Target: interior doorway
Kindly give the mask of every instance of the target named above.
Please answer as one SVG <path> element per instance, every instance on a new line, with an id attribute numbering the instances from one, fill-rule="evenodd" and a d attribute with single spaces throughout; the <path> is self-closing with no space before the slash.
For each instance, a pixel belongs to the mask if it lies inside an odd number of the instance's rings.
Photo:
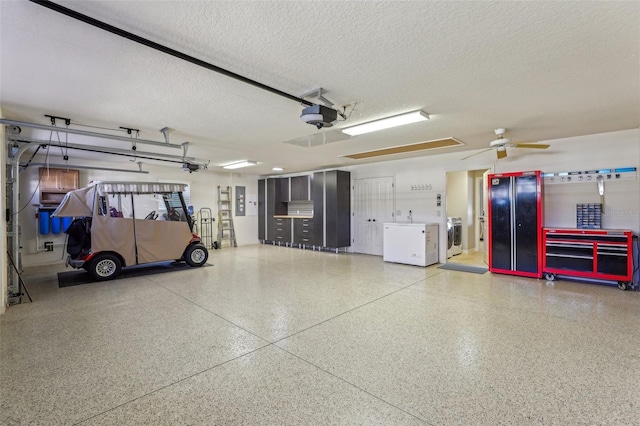
<path id="1" fill-rule="evenodd" d="M 487 189 L 487 175 L 492 171 L 487 168 L 462 171 L 446 172 L 446 225 L 447 263 L 459 263 L 472 266 L 487 267 L 487 224 L 486 217 L 488 196 Z"/>

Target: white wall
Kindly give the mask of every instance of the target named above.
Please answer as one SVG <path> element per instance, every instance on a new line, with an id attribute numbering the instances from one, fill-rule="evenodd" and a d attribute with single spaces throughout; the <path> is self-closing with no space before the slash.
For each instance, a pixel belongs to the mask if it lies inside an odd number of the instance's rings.
<path id="1" fill-rule="evenodd" d="M 215 220 L 213 234 L 215 240 L 217 233 L 217 186 L 231 186 L 235 191 L 235 186 L 245 186 L 247 194 L 257 194 L 257 182 L 258 176 L 240 173 L 221 172 L 204 170 L 192 173 L 181 171 L 179 164 L 167 163 L 169 165 L 143 165 L 144 170 L 148 170 L 151 174 L 140 174 L 95 170 L 80 169 L 80 188 L 92 181 L 156 181 L 160 179 L 191 183 L 191 203 L 196 214 L 201 207 L 210 207 Z M 22 231 L 23 263 L 24 267 L 57 263 L 62 263 L 66 257 L 63 246 L 66 234 L 57 234 L 39 235 L 35 215 L 39 201 L 38 180 L 39 166 L 28 167 L 20 176 L 20 192 L 21 196 L 20 207 L 28 205 L 20 215 Z M 257 244 L 257 216 L 233 217 L 238 245 Z M 91 165 L 95 167 L 132 168 L 127 159 L 122 160 L 116 158 L 116 162 L 106 162 L 84 161 L 82 165 Z M 54 252 L 43 252 L 44 241 L 54 241 Z M 36 157 L 33 162 L 44 162 L 44 157 Z M 24 154 L 22 161 L 28 160 L 29 154 Z M 55 159 L 54 163 L 61 163 L 60 159 Z M 209 256 L 216 256 L 213 252 Z M 33 200 L 27 202 L 33 196 Z"/>
<path id="2" fill-rule="evenodd" d="M 491 169 L 495 172 L 538 170 L 545 172 L 583 170 L 598 168 L 625 167 L 629 166 L 640 168 L 640 128 L 622 131 L 547 141 L 552 146 L 546 150 L 511 149 L 507 158 L 499 161 L 495 159 L 495 153 L 491 151 L 461 161 L 469 152 L 437 155 L 354 166 L 349 167 L 353 179 L 383 176 L 395 176 L 396 188 L 396 209 L 403 213 L 396 220 L 403 221 L 410 208 L 413 212 L 414 222 L 438 223 L 440 227 L 440 262 L 446 260 L 446 173 L 454 171 Z M 545 214 L 544 225 L 548 227 L 575 227 L 575 204 L 583 202 L 599 202 L 595 186 L 586 184 L 547 185 L 544 189 Z M 603 218 L 603 227 L 630 229 L 636 233 L 640 233 L 640 180 L 626 182 L 613 182 L 606 184 L 606 210 L 610 213 Z M 431 184 L 431 191 L 411 191 L 412 184 Z M 442 207 L 436 207 L 436 194 L 442 194 Z"/>

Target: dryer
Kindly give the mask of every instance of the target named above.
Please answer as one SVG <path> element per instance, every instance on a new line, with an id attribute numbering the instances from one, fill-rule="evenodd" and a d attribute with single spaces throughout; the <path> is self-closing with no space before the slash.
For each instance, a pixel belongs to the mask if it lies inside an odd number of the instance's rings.
<path id="1" fill-rule="evenodd" d="M 447 217 L 447 259 L 455 255 L 458 255 L 462 253 L 462 219 L 458 217 Z"/>

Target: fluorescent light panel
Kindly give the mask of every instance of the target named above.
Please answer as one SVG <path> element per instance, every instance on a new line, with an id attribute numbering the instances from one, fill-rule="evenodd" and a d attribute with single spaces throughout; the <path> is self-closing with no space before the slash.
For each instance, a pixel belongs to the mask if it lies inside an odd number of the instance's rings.
<path id="1" fill-rule="evenodd" d="M 233 163 L 222 166 L 225 169 L 235 169 L 244 167 L 253 166 L 259 164 L 255 161 L 249 161 L 247 160 L 234 163 Z"/>
<path id="2" fill-rule="evenodd" d="M 354 136 L 381 130 L 417 122 L 427 120 L 429 119 L 429 115 L 422 110 L 418 110 L 370 122 L 342 129 L 342 132 Z"/>

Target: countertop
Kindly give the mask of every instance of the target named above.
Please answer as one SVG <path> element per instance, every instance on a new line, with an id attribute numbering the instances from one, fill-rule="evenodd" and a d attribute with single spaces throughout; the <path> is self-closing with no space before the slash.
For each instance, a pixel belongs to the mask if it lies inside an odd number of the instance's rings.
<path id="1" fill-rule="evenodd" d="M 277 218 L 289 218 L 306 219 L 313 219 L 313 216 L 292 215 L 275 215 L 272 217 Z"/>

